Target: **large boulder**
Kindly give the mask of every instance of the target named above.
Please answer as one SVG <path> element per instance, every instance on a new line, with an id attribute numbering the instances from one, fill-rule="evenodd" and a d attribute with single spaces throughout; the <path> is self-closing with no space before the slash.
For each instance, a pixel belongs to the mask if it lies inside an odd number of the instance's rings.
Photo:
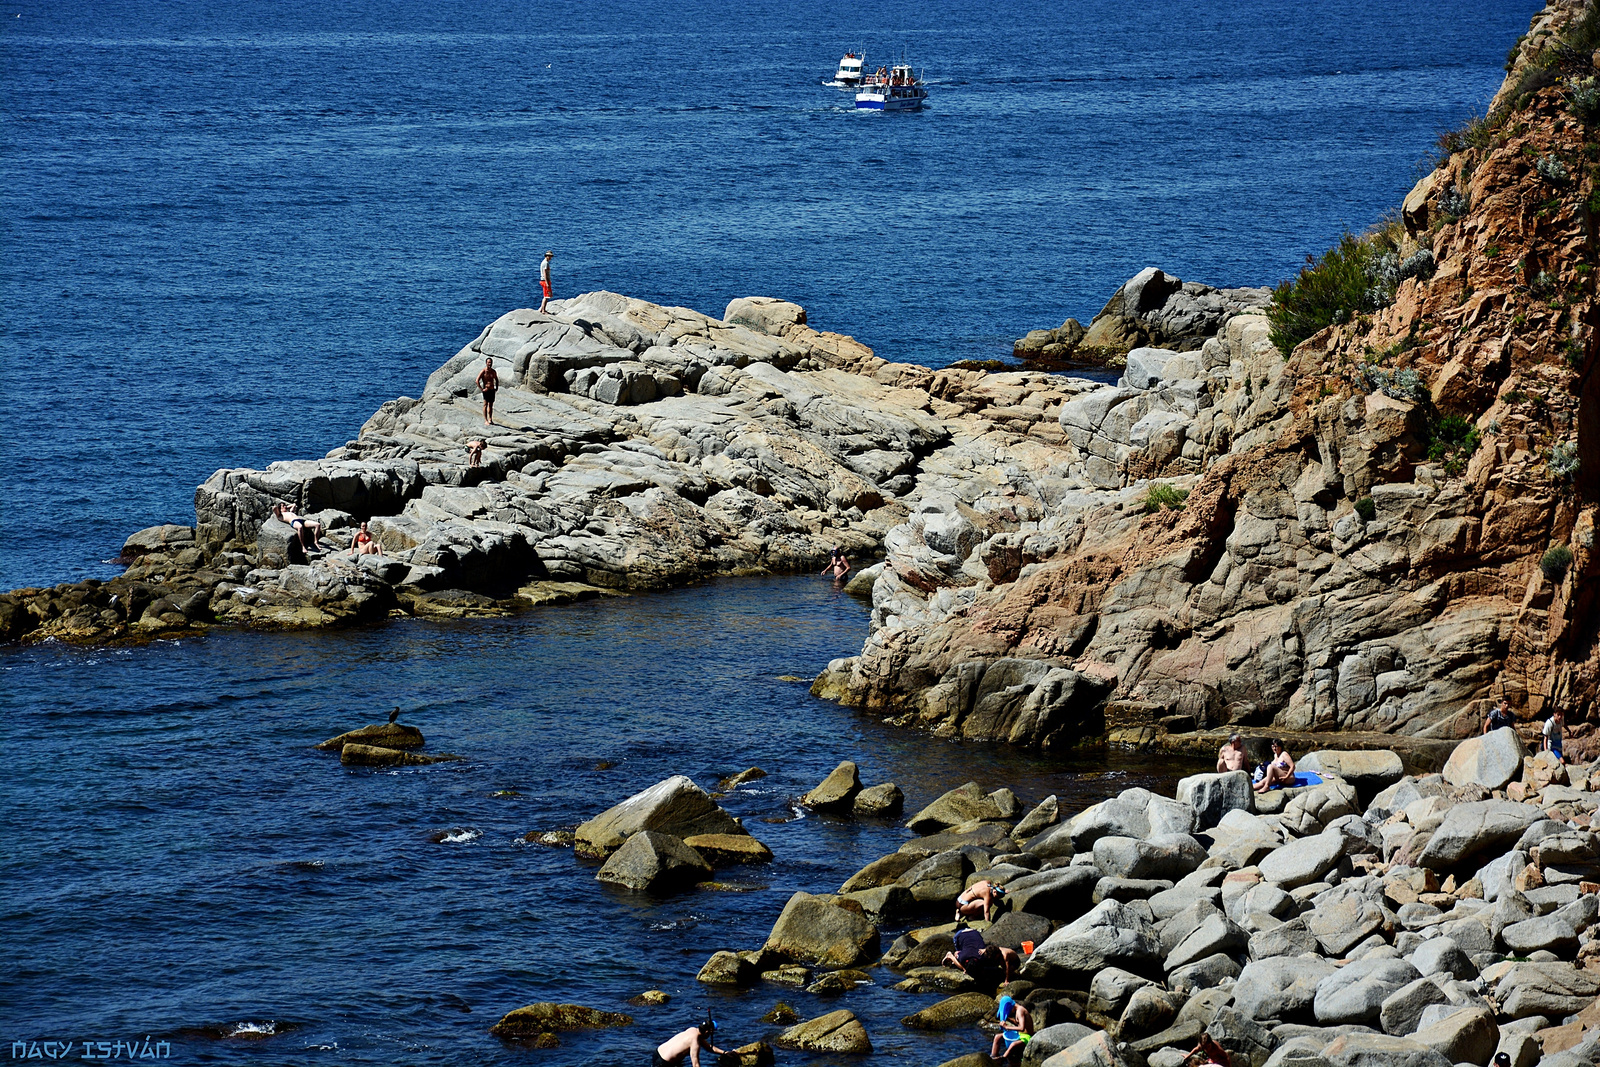
<path id="1" fill-rule="evenodd" d="M 971 992 L 959 994 L 928 1006 L 902 1019 L 902 1025 L 911 1029 L 941 1031 L 970 1025 L 988 1017 L 995 1012 L 996 1002 L 994 998 L 984 993 Z"/>
<path id="2" fill-rule="evenodd" d="M 1326 953 L 1333 958 L 1341 958 L 1356 945 L 1383 928 L 1386 918 L 1383 908 L 1354 888 L 1341 885 L 1319 895 L 1306 918 L 1308 928 Z"/>
<path id="3" fill-rule="evenodd" d="M 1481 1006 L 1466 1006 L 1411 1034 L 1412 1039 L 1431 1048 L 1453 1063 L 1487 1064 L 1497 1048 L 1499 1040 L 1499 1030 L 1491 1011 Z"/>
<path id="4" fill-rule="evenodd" d="M 1046 977 L 1057 971 L 1091 973 L 1109 966 L 1145 966 L 1159 959 L 1160 942 L 1151 924 L 1140 909 L 1108 899 L 1097 905 L 1085 915 L 1057 931 L 1038 947 L 1024 966 L 1024 977 Z"/>
<path id="5" fill-rule="evenodd" d="M 908 890 L 918 903 L 930 905 L 953 902 L 966 886 L 967 875 L 973 871 L 973 862 L 962 849 L 955 848 L 924 859 L 901 875 L 895 884 Z"/>
<path id="6" fill-rule="evenodd" d="M 1258 1021 L 1275 1020 L 1290 1022 L 1309 1021 L 1313 1017 L 1313 1003 L 1318 984 L 1337 970 L 1335 963 L 1317 956 L 1275 956 L 1250 962 L 1243 968 L 1233 989 L 1235 1007 L 1249 1017 Z"/>
<path id="7" fill-rule="evenodd" d="M 1454 786 L 1477 785 L 1489 790 L 1502 789 L 1517 777 L 1522 768 L 1527 749 L 1514 727 L 1503 727 L 1485 734 L 1468 738 L 1457 745 L 1442 771 L 1445 781 Z"/>
<path id="8" fill-rule="evenodd" d="M 1144 1062 L 1142 1056 L 1110 1038 L 1104 1031 L 1091 1033 L 1077 1042 L 1041 1061 L 1041 1067 L 1138 1067 Z"/>
<path id="9" fill-rule="evenodd" d="M 793 961 L 837 968 L 850 966 L 876 953 L 879 939 L 878 930 L 860 912 L 841 906 L 831 898 L 796 892 L 785 905 L 765 944 L 766 949 Z"/>
<path id="10" fill-rule="evenodd" d="M 748 834 L 697 834 L 683 841 L 714 867 L 771 862 L 774 855 L 766 845 Z"/>
<path id="11" fill-rule="evenodd" d="M 1219 911 L 1206 917 L 1169 952 L 1164 962 L 1164 969 L 1170 972 L 1218 954 L 1232 957 L 1241 954 L 1248 946 L 1249 934 Z"/>
<path id="12" fill-rule="evenodd" d="M 882 818 L 897 816 L 904 807 L 904 795 L 899 786 L 891 781 L 863 789 L 857 794 L 851 807 L 852 812 L 855 816 Z"/>
<path id="13" fill-rule="evenodd" d="M 1208 857 L 1205 848 L 1189 834 L 1158 834 L 1145 838 L 1136 838 L 1112 836 L 1101 837 L 1093 846 L 1095 867 L 1108 877 L 1141 880 L 1176 880 L 1196 870 Z"/>
<path id="14" fill-rule="evenodd" d="M 1280 818 L 1283 828 L 1293 834 L 1302 836 L 1321 832 L 1336 820 L 1359 812 L 1359 798 L 1353 784 L 1335 778 L 1313 787 L 1296 791 L 1286 804 Z"/>
<path id="15" fill-rule="evenodd" d="M 1503 850 L 1514 844 L 1527 827 L 1542 817 L 1538 808 L 1512 801 L 1488 800 L 1453 805 L 1416 860 L 1418 865 L 1440 870 L 1466 863 L 1486 852 L 1498 849 Z"/>
<path id="16" fill-rule="evenodd" d="M 596 880 L 635 890 L 664 892 L 685 887 L 710 878 L 714 870 L 696 850 L 674 836 L 654 831 L 643 831 L 629 837 L 607 860 L 596 875 Z"/>
<path id="17" fill-rule="evenodd" d="M 865 1029 L 851 1011 L 839 1010 L 798 1024 L 784 1031 L 772 1042 L 780 1047 L 803 1051 L 862 1054 L 872 1052 L 871 1041 Z"/>
<path id="18" fill-rule="evenodd" d="M 1585 1009 L 1600 995 L 1600 974 L 1590 970 L 1580 970 L 1572 964 L 1563 962 L 1518 962 L 1499 978 L 1496 988 L 1496 999 L 1503 1014 L 1515 1020 L 1540 1015 L 1558 1019 Z"/>
<path id="19" fill-rule="evenodd" d="M 897 851 L 870 862 L 844 882 L 840 888 L 841 894 L 875 888 L 895 883 L 898 878 L 927 858 L 919 853 L 908 851 Z"/>
<path id="20" fill-rule="evenodd" d="M 1291 889 L 1318 881 L 1338 864 L 1346 849 L 1346 837 L 1336 832 L 1324 832 L 1290 842 L 1276 849 L 1259 862 L 1261 878 L 1285 889 Z"/>
<path id="21" fill-rule="evenodd" d="M 700 834 L 742 834 L 746 832 L 734 818 L 721 808 L 687 776 L 677 775 L 656 784 L 616 805 L 577 827 L 575 848 L 588 854 L 606 856 L 620 848 L 627 838 L 638 832 L 652 830 L 682 838 Z"/>
<path id="22" fill-rule="evenodd" d="M 915 832 L 921 834 L 932 833 L 972 821 L 991 821 L 1006 818 L 996 800 L 985 795 L 978 783 L 968 783 L 945 793 L 908 819 L 906 825 Z"/>
<path id="23" fill-rule="evenodd" d="M 1033 836 L 1056 824 L 1059 818 L 1059 798 L 1053 794 L 1047 797 L 1026 814 L 1013 830 L 1016 840 L 1025 842 Z"/>
<path id="24" fill-rule="evenodd" d="M 1434 1049 L 1411 1039 L 1376 1033 L 1346 1033 L 1337 1037 L 1322 1049 L 1321 1057 L 1337 1067 L 1452 1067 L 1452 1062 Z"/>
<path id="25" fill-rule="evenodd" d="M 1404 775 L 1404 767 L 1399 754 L 1391 750 L 1363 751 L 1317 750 L 1297 761 L 1297 769 L 1317 773 L 1325 778 L 1339 778 L 1354 786 L 1362 799 L 1368 802 L 1381 791 L 1398 782 Z"/>
<path id="26" fill-rule="evenodd" d="M 1051 919 L 1066 920 L 1079 917 L 1090 907 L 1092 894 L 1101 875 L 1097 868 L 1086 865 L 1053 868 L 1007 880 L 1007 904 L 1013 911 L 1024 911 Z"/>
<path id="27" fill-rule="evenodd" d="M 1093 1029 L 1082 1024 L 1073 1022 L 1064 1022 L 1039 1029 L 1024 1048 L 1022 1067 L 1037 1067 L 1056 1053 L 1070 1047 L 1094 1033 Z M 993 1062 L 985 1056 L 984 1067 L 992 1067 Z"/>
<path id="28" fill-rule="evenodd" d="M 862 789 L 858 768 L 854 762 L 846 760 L 841 762 L 821 783 L 801 798 L 801 804 L 816 810 L 841 812 L 851 810 L 855 799 Z"/>
<path id="29" fill-rule="evenodd" d="M 1250 811 L 1252 806 L 1252 793 L 1250 777 L 1244 770 L 1231 772 L 1198 774 L 1180 779 L 1176 789 L 1176 799 L 1191 806 L 1196 812 L 1199 829 L 1208 829 L 1217 825 L 1229 811 L 1237 810 Z"/>
<path id="30" fill-rule="evenodd" d="M 1412 965 L 1404 960 L 1384 958 L 1367 958 L 1350 963 L 1320 981 L 1313 1002 L 1313 1009 L 1317 1021 L 1325 1026 L 1352 1023 L 1370 1024 L 1378 1019 L 1384 1001 L 1392 994 L 1420 976 Z"/>
<path id="31" fill-rule="evenodd" d="M 1098 839 L 1105 836 L 1145 838 L 1155 834 L 1192 834 L 1198 827 L 1198 815 L 1188 804 L 1162 797 L 1142 788 L 1132 788 L 1119 795 L 1096 804 L 1075 816 L 1066 824 L 1074 848 L 1079 852 L 1089 851 Z M 1035 851 L 1035 842 L 1030 842 L 1029 851 Z"/>
<path id="32" fill-rule="evenodd" d="M 1430 1007 L 1449 1003 L 1450 998 L 1441 985 L 1431 977 L 1421 977 L 1404 985 L 1385 998 L 1379 1012 L 1379 1022 L 1382 1029 L 1387 1033 L 1399 1036 L 1409 1035 L 1417 1029 L 1425 1011 Z"/>

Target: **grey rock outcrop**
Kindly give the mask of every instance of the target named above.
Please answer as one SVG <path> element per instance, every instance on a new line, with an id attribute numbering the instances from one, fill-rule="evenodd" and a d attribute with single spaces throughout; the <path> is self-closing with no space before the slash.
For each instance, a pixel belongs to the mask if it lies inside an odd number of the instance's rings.
<path id="1" fill-rule="evenodd" d="M 579 826 L 576 832 L 576 848 L 598 855 L 608 855 L 622 846 L 628 837 L 642 831 L 656 831 L 681 838 L 702 834 L 745 834 L 744 829 L 687 776 L 678 775 L 664 780 L 625 800 Z"/>

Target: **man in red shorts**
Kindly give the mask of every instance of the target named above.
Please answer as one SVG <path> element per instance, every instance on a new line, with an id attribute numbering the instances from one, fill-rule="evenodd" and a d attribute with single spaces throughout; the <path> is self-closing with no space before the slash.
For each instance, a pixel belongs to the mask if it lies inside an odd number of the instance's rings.
<path id="1" fill-rule="evenodd" d="M 543 298 L 538 309 L 541 313 L 545 311 L 552 294 L 550 275 L 551 262 L 553 258 L 553 251 L 546 251 L 541 264 L 540 273 L 540 281 L 543 294 Z"/>

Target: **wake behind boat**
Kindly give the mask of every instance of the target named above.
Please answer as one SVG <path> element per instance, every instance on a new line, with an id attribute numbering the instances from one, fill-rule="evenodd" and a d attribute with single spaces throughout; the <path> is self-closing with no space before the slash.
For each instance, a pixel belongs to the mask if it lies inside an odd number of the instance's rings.
<path id="1" fill-rule="evenodd" d="M 863 110 L 898 111 L 920 111 L 928 95 L 924 80 L 917 75 L 909 64 L 903 62 L 888 70 L 880 66 L 874 74 L 863 78 L 856 96 L 856 108 Z"/>

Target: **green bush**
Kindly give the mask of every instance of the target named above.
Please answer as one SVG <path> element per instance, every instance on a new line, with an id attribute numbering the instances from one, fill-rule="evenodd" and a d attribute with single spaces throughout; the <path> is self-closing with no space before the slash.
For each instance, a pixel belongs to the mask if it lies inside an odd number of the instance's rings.
<path id="1" fill-rule="evenodd" d="M 1545 577 L 1554 582 L 1560 582 L 1564 577 L 1573 560 L 1573 554 L 1567 545 L 1553 545 L 1544 554 L 1540 562 L 1540 567 Z"/>
<path id="2" fill-rule="evenodd" d="M 1268 311 L 1272 340 L 1285 355 L 1309 337 L 1331 325 L 1347 321 L 1355 314 L 1375 310 L 1384 305 L 1375 302 L 1374 283 L 1378 257 L 1391 250 L 1383 240 L 1363 240 L 1347 232 L 1319 259 L 1308 256 L 1306 265 L 1294 279 L 1282 283 L 1276 288 Z"/>
<path id="3" fill-rule="evenodd" d="M 1354 507 L 1355 511 L 1365 522 L 1371 522 L 1376 518 L 1377 510 L 1373 497 L 1367 496 L 1356 500 Z"/>
<path id="4" fill-rule="evenodd" d="M 1145 514 L 1153 514 L 1163 509 L 1181 510 L 1189 492 L 1164 483 L 1157 483 L 1150 488 L 1144 504 Z"/>
<path id="5" fill-rule="evenodd" d="M 1443 462 L 1446 474 L 1457 476 L 1464 472 L 1467 462 L 1476 451 L 1482 436 L 1470 421 L 1458 415 L 1451 414 L 1439 419 L 1433 429 L 1428 451 L 1429 459 Z"/>

